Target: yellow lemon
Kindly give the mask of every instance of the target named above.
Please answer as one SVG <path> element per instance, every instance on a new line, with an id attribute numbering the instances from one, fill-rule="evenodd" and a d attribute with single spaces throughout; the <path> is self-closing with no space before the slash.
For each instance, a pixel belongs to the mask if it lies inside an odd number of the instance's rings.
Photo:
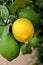
<path id="1" fill-rule="evenodd" d="M 19 18 L 21 19 L 18 19 L 13 23 L 12 28 L 12 33 L 16 40 L 20 42 L 25 42 L 30 41 L 34 34 L 34 26 L 33 25 L 28 19 L 24 18 Z"/>

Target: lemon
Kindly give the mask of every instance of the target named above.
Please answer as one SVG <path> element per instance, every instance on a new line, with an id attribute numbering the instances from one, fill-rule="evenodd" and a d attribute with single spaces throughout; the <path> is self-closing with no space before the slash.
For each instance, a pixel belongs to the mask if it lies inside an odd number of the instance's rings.
<path id="1" fill-rule="evenodd" d="M 26 18 L 32 22 L 36 30 L 38 28 L 40 21 L 40 17 L 34 10 L 23 8 L 25 9 L 22 9 L 18 10 L 17 17 L 20 18 Z"/>
<path id="2" fill-rule="evenodd" d="M 29 44 L 30 44 L 31 47 L 35 47 L 34 48 L 39 46 L 40 44 L 40 38 L 35 36 L 31 39 L 31 40 Z"/>
<path id="3" fill-rule="evenodd" d="M 9 31 L 9 25 L 5 26 L 5 27 L 3 31 L 3 34 L 1 35 L 0 42 L 0 54 L 9 61 L 11 61 L 19 56 L 20 50 L 20 45 L 19 44 L 14 38 Z"/>
<path id="4" fill-rule="evenodd" d="M 25 43 L 21 46 L 21 50 L 22 54 L 31 54 L 32 52 L 31 46 L 28 45 L 30 44 L 25 44 Z"/>
<path id="5" fill-rule="evenodd" d="M 21 19 L 18 19 L 13 23 L 12 28 L 12 33 L 16 40 L 18 40 L 20 42 L 25 42 L 30 41 L 34 34 L 34 26 L 33 25 L 28 19 L 24 18 L 19 18 Z"/>

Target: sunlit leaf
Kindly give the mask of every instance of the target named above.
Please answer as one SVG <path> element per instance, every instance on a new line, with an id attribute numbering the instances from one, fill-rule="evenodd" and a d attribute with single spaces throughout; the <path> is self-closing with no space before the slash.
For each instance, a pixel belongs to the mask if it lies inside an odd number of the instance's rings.
<path id="1" fill-rule="evenodd" d="M 28 0 L 15 0 L 9 7 L 10 12 L 13 14 L 15 14 L 15 13 L 17 10 L 19 8 L 25 4 L 26 3 L 30 1 Z"/>
<path id="2" fill-rule="evenodd" d="M 0 16 L 4 19 L 8 19 L 9 15 L 9 12 L 6 6 L 0 5 Z"/>

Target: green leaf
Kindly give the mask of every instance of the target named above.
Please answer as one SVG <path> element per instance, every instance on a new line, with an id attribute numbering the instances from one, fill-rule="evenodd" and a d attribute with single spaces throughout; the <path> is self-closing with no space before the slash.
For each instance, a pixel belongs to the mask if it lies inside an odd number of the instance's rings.
<path id="1" fill-rule="evenodd" d="M 9 18 L 9 12 L 7 8 L 5 7 L 7 6 L 1 5 L 0 6 L 0 17 L 1 17 L 4 19 L 2 20 L 7 19 Z"/>
<path id="2" fill-rule="evenodd" d="M 0 2 L 3 2 L 5 0 L 0 0 Z"/>
<path id="3" fill-rule="evenodd" d="M 3 20 L 0 16 L 0 25 L 5 25 Z"/>
<path id="4" fill-rule="evenodd" d="M 43 2 L 43 0 L 36 0 L 36 4 L 37 3 Z"/>
<path id="5" fill-rule="evenodd" d="M 38 65 L 38 62 L 36 60 L 35 63 L 34 61 L 32 65 Z"/>
<path id="6" fill-rule="evenodd" d="M 28 0 L 15 0 L 11 5 L 10 3 L 9 9 L 12 14 L 16 14 L 15 13 L 17 10 L 19 8 L 25 4 L 26 3 L 30 1 Z"/>

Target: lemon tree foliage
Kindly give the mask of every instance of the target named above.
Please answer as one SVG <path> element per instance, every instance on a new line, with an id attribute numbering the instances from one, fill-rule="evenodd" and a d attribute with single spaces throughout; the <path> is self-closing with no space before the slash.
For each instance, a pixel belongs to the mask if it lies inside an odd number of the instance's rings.
<path id="1" fill-rule="evenodd" d="M 0 17 L 2 17 L 2 19 L 8 19 L 9 15 L 9 12 L 7 8 L 5 7 L 7 6 L 1 5 L 0 6 Z"/>
<path id="2" fill-rule="evenodd" d="M 20 52 L 20 49 L 23 54 L 27 54 L 30 53 L 28 54 L 32 53 L 32 47 L 33 49 L 37 48 L 38 55 L 36 56 L 38 56 L 38 60 L 42 63 L 43 63 L 43 0 L 0 0 L 0 54 L 9 61 L 11 61 L 19 56 Z M 28 25 L 24 24 L 25 23 L 25 19 L 23 25 L 21 25 L 23 23 L 20 24 L 21 26 L 21 29 L 19 26 L 18 25 L 19 23 L 16 25 L 19 27 L 15 27 L 18 29 L 16 29 L 12 31 L 12 25 L 13 26 L 15 22 L 18 18 L 23 18 L 28 19 L 28 22 L 29 20 L 32 24 L 34 29 L 34 34 L 32 37 L 33 32 L 32 34 L 33 30 L 31 27 L 31 25 L 26 24 Z M 30 39 L 32 40 L 28 40 L 28 42 L 21 42 L 21 40 L 25 40 L 23 39 L 25 38 L 27 40 L 27 38 L 29 39 L 32 38 Z M 15 34 L 16 32 L 16 36 L 14 33 L 14 36 L 12 32 L 14 32 L 16 30 Z M 33 62 L 33 65 L 37 65 L 36 61 L 34 64 Z M 20 41 L 18 41 L 16 37 L 18 37 Z M 28 33 L 25 33 L 25 29 L 27 32 Z M 31 32 L 30 34 L 30 30 L 32 30 Z M 42 32 L 39 33 L 40 30 Z M 20 37 L 22 36 L 22 39 Z M 38 34 L 37 32 L 38 31 Z"/>
<path id="3" fill-rule="evenodd" d="M 15 0 L 9 7 L 10 10 L 12 14 L 16 14 L 15 13 L 17 10 L 19 8 L 25 4 L 26 3 L 30 1 L 28 0 Z"/>
<path id="4" fill-rule="evenodd" d="M 5 25 L 3 20 L 1 16 L 0 19 L 0 25 Z"/>

